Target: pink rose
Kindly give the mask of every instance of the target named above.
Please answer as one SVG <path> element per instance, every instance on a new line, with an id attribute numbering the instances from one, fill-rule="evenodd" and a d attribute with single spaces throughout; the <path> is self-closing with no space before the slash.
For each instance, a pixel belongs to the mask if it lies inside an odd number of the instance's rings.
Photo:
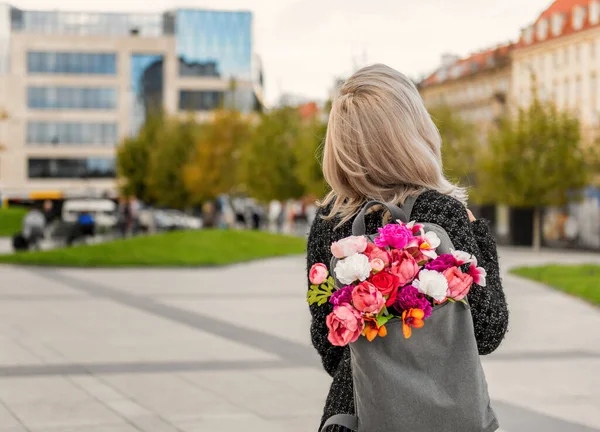
<path id="1" fill-rule="evenodd" d="M 376 272 L 380 272 L 384 269 L 385 265 L 385 264 L 381 259 L 377 258 L 374 259 L 370 261 L 370 262 L 372 270 Z"/>
<path id="2" fill-rule="evenodd" d="M 367 247 L 367 241 L 366 237 L 360 236 L 351 236 L 333 243 L 331 246 L 331 252 L 336 258 L 341 259 L 352 255 L 356 253 L 360 253 L 364 252 Z"/>
<path id="3" fill-rule="evenodd" d="M 392 223 L 378 229 L 379 234 L 375 239 L 375 244 L 381 248 L 389 247 L 397 249 L 401 249 L 405 248 L 413 237 L 413 233 L 403 224 L 398 224 Z"/>
<path id="4" fill-rule="evenodd" d="M 382 309 L 385 303 L 385 300 L 381 292 L 370 282 L 365 281 L 357 285 L 352 294 L 352 299 L 354 307 L 358 310 L 364 313 L 369 313 L 378 314 Z"/>
<path id="5" fill-rule="evenodd" d="M 399 278 L 399 286 L 403 286 L 413 281 L 419 271 L 419 266 L 411 254 L 406 251 L 400 251 L 394 250 L 392 253 L 392 264 L 390 272 Z"/>
<path id="6" fill-rule="evenodd" d="M 369 259 L 371 261 L 375 259 L 381 259 L 386 267 L 389 265 L 390 259 L 388 252 L 378 247 L 373 243 L 368 243 L 364 253 Z"/>
<path id="7" fill-rule="evenodd" d="M 444 271 L 443 274 L 448 283 L 447 297 L 456 300 L 462 300 L 468 293 L 473 282 L 472 276 L 466 273 L 463 273 L 458 267 L 451 267 Z"/>
<path id="8" fill-rule="evenodd" d="M 332 313 L 327 316 L 326 320 L 326 324 L 329 330 L 328 339 L 331 344 L 335 346 L 345 346 L 357 340 L 361 334 L 364 328 L 364 322 L 360 314 L 356 309 L 349 305 L 342 305 L 335 307 Z"/>
<path id="9" fill-rule="evenodd" d="M 309 272 L 309 279 L 311 283 L 315 285 L 319 285 L 323 283 L 327 278 L 329 274 L 326 266 L 321 263 L 317 263 L 312 266 Z"/>

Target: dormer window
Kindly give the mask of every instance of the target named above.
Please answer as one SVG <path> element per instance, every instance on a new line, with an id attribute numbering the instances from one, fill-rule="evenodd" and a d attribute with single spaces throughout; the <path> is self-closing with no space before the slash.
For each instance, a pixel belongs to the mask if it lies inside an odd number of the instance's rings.
<path id="1" fill-rule="evenodd" d="M 596 0 L 592 0 L 590 4 L 589 9 L 589 20 L 591 24 L 598 24 L 600 21 L 600 1 Z"/>
<path id="2" fill-rule="evenodd" d="M 537 25 L 537 36 L 538 40 L 544 40 L 547 38 L 548 28 L 548 20 L 544 19 L 542 19 Z"/>
<path id="3" fill-rule="evenodd" d="M 552 18 L 552 32 L 554 36 L 558 36 L 562 33 L 564 22 L 564 16 L 561 14 L 556 13 Z"/>
<path id="4" fill-rule="evenodd" d="M 585 20 L 586 12 L 586 8 L 585 8 L 581 6 L 575 6 L 573 10 L 572 19 L 572 23 L 573 27 L 575 30 L 579 30 L 583 27 Z"/>
<path id="5" fill-rule="evenodd" d="M 530 44 L 533 42 L 534 31 L 533 26 L 528 26 L 530 27 L 526 27 L 523 31 L 523 38 L 525 42 L 525 43 Z"/>

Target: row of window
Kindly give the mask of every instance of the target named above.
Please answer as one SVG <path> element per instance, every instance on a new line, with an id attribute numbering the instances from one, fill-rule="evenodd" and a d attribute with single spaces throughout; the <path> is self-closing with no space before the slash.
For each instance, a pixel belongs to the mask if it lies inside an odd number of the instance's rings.
<path id="1" fill-rule="evenodd" d="M 220 91 L 200 91 L 185 90 L 180 91 L 179 104 L 179 109 L 182 111 L 208 111 L 222 107 L 224 99 L 224 92 Z"/>
<path id="2" fill-rule="evenodd" d="M 115 54 L 103 53 L 87 53 L 65 52 L 29 52 L 27 56 L 27 69 L 29 73 L 68 74 L 115 75 L 117 67 L 117 58 Z"/>
<path id="3" fill-rule="evenodd" d="M 539 55 L 532 57 L 529 61 L 522 63 L 520 73 L 528 77 L 532 72 L 539 76 L 543 76 L 547 70 L 551 70 L 558 67 L 566 66 L 570 63 L 579 64 L 585 56 L 592 60 L 596 58 L 598 49 L 600 45 L 596 43 L 597 42 L 593 40 L 588 43 L 583 43 L 572 45 L 562 48 L 558 48 L 551 53 Z"/>
<path id="4" fill-rule="evenodd" d="M 115 88 L 111 87 L 92 88 L 84 87 L 28 87 L 28 107 L 36 109 L 95 109 L 102 110 L 115 109 L 117 105 L 117 92 Z"/>
<path id="5" fill-rule="evenodd" d="M 76 87 L 28 87 L 28 107 L 34 109 L 52 109 L 111 110 L 117 108 L 117 89 L 112 87 L 100 88 Z M 179 111 L 210 111 L 224 106 L 232 106 L 243 112 L 252 111 L 254 94 L 250 89 L 240 89 L 235 92 L 235 99 L 231 94 L 227 95 L 222 91 L 212 91 L 182 90 L 179 94 Z M 62 135 L 76 136 L 89 133 L 89 126 L 86 130 L 67 132 L 63 129 Z M 140 94 L 137 99 L 147 103 L 153 102 L 153 94 Z M 149 107 L 142 104 L 138 109 L 146 109 Z M 51 134 L 45 130 L 39 134 Z M 162 93 L 158 92 L 158 98 L 162 98 Z M 38 132 L 32 132 L 32 135 L 38 136 Z M 98 134 L 98 128 L 93 132 Z M 70 138 L 74 141 L 79 138 Z M 106 138 L 106 140 L 111 141 L 113 139 Z"/>
<path id="6" fill-rule="evenodd" d="M 48 178 L 61 179 L 84 178 L 114 178 L 116 175 L 116 164 L 114 158 L 81 158 L 77 159 L 55 158 L 28 158 L 28 177 L 31 179 L 39 179 Z"/>
<path id="7" fill-rule="evenodd" d="M 30 121 L 27 125 L 27 144 L 81 145 L 97 145 L 112 146 L 116 145 L 118 138 L 117 123 L 107 123 L 85 122 L 81 123 L 69 122 L 52 122 Z"/>

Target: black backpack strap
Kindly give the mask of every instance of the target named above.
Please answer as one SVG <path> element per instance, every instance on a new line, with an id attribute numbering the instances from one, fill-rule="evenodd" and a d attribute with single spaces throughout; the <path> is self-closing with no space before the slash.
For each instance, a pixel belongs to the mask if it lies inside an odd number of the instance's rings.
<path id="1" fill-rule="evenodd" d="M 394 221 L 399 219 L 404 222 L 408 222 L 408 218 L 404 211 L 395 205 L 378 201 L 370 201 L 365 205 L 357 215 L 354 220 L 352 227 L 352 231 L 353 235 L 358 236 L 366 234 L 366 230 L 365 217 L 367 210 L 373 206 L 377 205 L 381 205 L 385 207 L 390 213 Z"/>
<path id="2" fill-rule="evenodd" d="M 336 414 L 328 419 L 324 424 L 322 428 L 321 427 L 321 432 L 326 432 L 326 429 L 330 426 L 337 425 L 342 426 L 349 429 L 354 432 L 358 431 L 358 417 L 352 415 L 346 414 Z"/>

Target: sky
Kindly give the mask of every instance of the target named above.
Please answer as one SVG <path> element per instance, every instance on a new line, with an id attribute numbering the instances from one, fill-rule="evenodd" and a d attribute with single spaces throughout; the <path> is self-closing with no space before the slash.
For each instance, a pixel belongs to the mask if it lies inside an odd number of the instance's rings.
<path id="1" fill-rule="evenodd" d="M 298 95 L 313 100 L 325 100 L 337 77 L 347 77 L 358 67 L 373 63 L 385 63 L 416 79 L 436 69 L 443 53 L 452 53 L 462 56 L 518 38 L 522 28 L 533 22 L 542 11 L 551 4 L 550 0 L 279 0 L 88 0 L 4 0 L 14 6 L 26 9 L 43 9 L 109 11 L 154 12 L 181 7 L 252 11 L 254 15 L 254 51 L 261 57 L 266 81 L 265 92 L 268 103 L 276 103 L 283 93 Z"/>

